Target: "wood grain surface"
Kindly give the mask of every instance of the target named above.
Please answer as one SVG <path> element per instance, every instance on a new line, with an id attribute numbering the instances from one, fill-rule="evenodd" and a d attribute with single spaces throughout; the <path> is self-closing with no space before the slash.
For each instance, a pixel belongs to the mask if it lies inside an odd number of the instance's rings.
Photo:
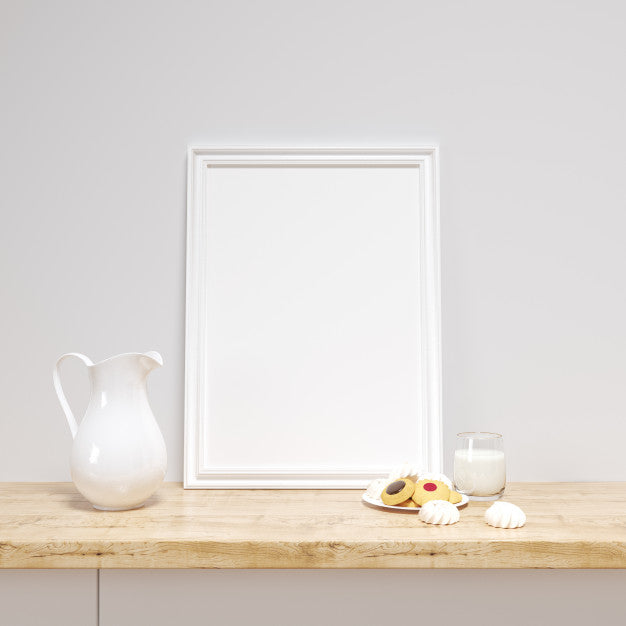
<path id="1" fill-rule="evenodd" d="M 453 526 L 432 526 L 422 523 L 415 514 L 386 512 L 367 507 L 361 501 L 361 492 L 352 490 L 254 491 L 183 490 L 179 483 L 166 483 L 142 509 L 124 512 L 95 511 L 70 483 L 0 483 L 0 568 L 626 568 L 626 483 L 509 483 L 503 499 L 520 505 L 528 515 L 525 528 L 510 530 L 492 528 L 483 522 L 484 511 L 490 504 L 472 502 L 461 511 L 461 521 Z"/>

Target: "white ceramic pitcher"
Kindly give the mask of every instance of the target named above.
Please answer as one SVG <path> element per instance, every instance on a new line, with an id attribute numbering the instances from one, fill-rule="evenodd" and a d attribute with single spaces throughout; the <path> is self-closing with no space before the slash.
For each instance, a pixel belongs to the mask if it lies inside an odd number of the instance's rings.
<path id="1" fill-rule="evenodd" d="M 163 481 L 167 464 L 165 444 L 148 402 L 146 386 L 148 372 L 164 364 L 158 352 L 120 354 L 95 364 L 87 356 L 77 353 L 68 353 L 59 358 L 53 372 L 54 386 L 74 439 L 71 456 L 71 474 L 77 489 L 97 509 L 113 511 L 133 509 L 142 506 Z M 76 422 L 62 389 L 58 370 L 60 362 L 71 356 L 79 358 L 88 368 L 91 387 L 90 402 L 79 426 Z"/>

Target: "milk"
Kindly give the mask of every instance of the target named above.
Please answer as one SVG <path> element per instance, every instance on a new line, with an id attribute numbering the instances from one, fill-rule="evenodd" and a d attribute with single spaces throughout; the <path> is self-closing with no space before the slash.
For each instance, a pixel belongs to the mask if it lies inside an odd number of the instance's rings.
<path id="1" fill-rule="evenodd" d="M 505 456 L 503 451 L 490 449 L 461 449 L 455 451 L 454 468 L 454 479 L 455 487 L 459 492 L 475 496 L 490 496 L 498 494 L 504 489 L 506 477 L 505 466 Z"/>

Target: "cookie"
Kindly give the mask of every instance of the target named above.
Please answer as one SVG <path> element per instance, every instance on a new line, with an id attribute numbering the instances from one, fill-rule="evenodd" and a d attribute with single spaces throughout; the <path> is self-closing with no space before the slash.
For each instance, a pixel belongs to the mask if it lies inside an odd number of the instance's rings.
<path id="1" fill-rule="evenodd" d="M 417 466 L 406 463 L 394 467 L 389 474 L 388 479 L 390 481 L 397 480 L 403 478 L 410 478 L 414 482 L 418 481 L 418 476 L 420 472 L 419 468 Z"/>
<path id="2" fill-rule="evenodd" d="M 411 496 L 415 503 L 420 506 L 429 501 L 434 500 L 443 500 L 448 501 L 450 496 L 450 490 L 446 484 L 441 481 L 435 480 L 425 479 L 419 481 L 415 486 L 414 492 Z"/>
<path id="3" fill-rule="evenodd" d="M 461 494 L 455 491 L 451 491 L 450 493 L 449 500 L 452 504 L 456 504 L 460 502 L 461 502 L 462 498 Z"/>
<path id="4" fill-rule="evenodd" d="M 414 501 L 410 498 L 409 499 L 396 505 L 396 506 L 408 508 L 417 508 L 417 506 Z"/>
<path id="5" fill-rule="evenodd" d="M 382 491 L 386 485 L 389 481 L 385 479 L 381 478 L 375 480 L 371 482 L 366 491 L 366 495 L 372 498 L 376 499 L 380 499 Z"/>
<path id="6" fill-rule="evenodd" d="M 415 482 L 422 480 L 440 481 L 447 485 L 450 490 L 454 489 L 453 488 L 453 484 L 451 480 L 443 473 L 428 472 L 421 472 Z"/>
<path id="7" fill-rule="evenodd" d="M 431 500 L 421 507 L 418 515 L 420 520 L 428 524 L 444 525 L 453 524 L 459 521 L 460 515 L 458 509 L 450 502 L 439 500 Z"/>
<path id="8" fill-rule="evenodd" d="M 391 482 L 382 490 L 381 498 L 383 503 L 389 505 L 397 505 L 405 501 L 411 497 L 415 489 L 415 483 L 408 478 L 403 478 Z"/>

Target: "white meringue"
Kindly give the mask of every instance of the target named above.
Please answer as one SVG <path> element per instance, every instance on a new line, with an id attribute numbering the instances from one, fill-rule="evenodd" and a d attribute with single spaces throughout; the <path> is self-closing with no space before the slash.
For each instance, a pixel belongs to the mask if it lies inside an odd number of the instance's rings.
<path id="1" fill-rule="evenodd" d="M 415 481 L 420 473 L 420 469 L 415 465 L 405 463 L 400 465 L 393 467 L 390 473 L 389 472 L 388 480 L 391 481 L 397 480 L 401 478 L 410 478 Z"/>
<path id="2" fill-rule="evenodd" d="M 459 521 L 460 515 L 458 508 L 450 502 L 441 500 L 431 500 L 422 505 L 419 514 L 419 519 L 428 524 L 453 524 Z"/>
<path id="3" fill-rule="evenodd" d="M 511 503 L 499 501 L 491 505 L 486 511 L 484 516 L 486 523 L 494 527 L 511 529 L 522 527 L 526 522 L 526 516 L 522 510 L 517 506 Z"/>
<path id="4" fill-rule="evenodd" d="M 372 481 L 367 488 L 365 494 L 369 497 L 376 499 L 380 499 L 384 487 L 388 484 L 388 480 L 384 478 L 380 478 Z"/>
<path id="5" fill-rule="evenodd" d="M 452 481 L 445 475 L 441 473 L 427 472 L 421 472 L 418 476 L 418 481 L 425 480 L 437 480 L 447 485 L 449 489 L 453 490 L 454 489 Z"/>

